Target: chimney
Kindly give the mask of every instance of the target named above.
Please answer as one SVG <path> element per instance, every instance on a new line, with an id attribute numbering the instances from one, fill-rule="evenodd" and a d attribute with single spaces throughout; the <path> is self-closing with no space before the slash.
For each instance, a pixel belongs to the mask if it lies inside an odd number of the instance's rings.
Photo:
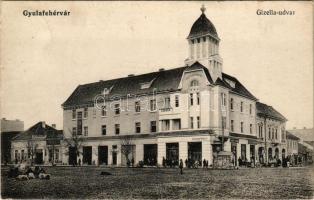
<path id="1" fill-rule="evenodd" d="M 51 124 L 51 127 L 55 129 L 56 129 L 56 124 Z"/>
<path id="2" fill-rule="evenodd" d="M 40 122 L 42 123 L 42 128 L 46 128 L 46 124 L 45 121 Z"/>
<path id="3" fill-rule="evenodd" d="M 164 68 L 160 68 L 158 71 L 160 72 L 166 70 Z"/>

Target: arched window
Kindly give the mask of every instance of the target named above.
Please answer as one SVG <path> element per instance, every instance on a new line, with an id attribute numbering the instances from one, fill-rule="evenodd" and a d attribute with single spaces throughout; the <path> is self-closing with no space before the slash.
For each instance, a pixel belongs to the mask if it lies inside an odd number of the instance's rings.
<path id="1" fill-rule="evenodd" d="M 199 82 L 196 80 L 192 80 L 190 84 L 191 87 L 199 86 Z"/>

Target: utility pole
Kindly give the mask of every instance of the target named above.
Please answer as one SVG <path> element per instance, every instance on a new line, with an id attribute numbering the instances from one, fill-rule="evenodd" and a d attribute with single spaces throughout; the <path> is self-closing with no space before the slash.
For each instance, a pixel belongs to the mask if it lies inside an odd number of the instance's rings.
<path id="1" fill-rule="evenodd" d="M 267 135 L 267 126 L 266 128 L 267 115 L 265 115 L 264 118 L 264 128 L 265 136 L 264 140 L 265 144 L 265 151 L 264 149 L 265 155 L 265 161 L 268 166 L 267 152 L 267 143 L 266 139 Z"/>
<path id="2" fill-rule="evenodd" d="M 222 151 L 224 151 L 224 118 L 222 115 Z"/>

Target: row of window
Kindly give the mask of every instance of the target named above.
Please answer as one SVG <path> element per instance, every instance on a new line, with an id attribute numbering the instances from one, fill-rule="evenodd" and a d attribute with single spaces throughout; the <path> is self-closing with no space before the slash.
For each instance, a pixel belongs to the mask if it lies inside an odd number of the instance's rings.
<path id="1" fill-rule="evenodd" d="M 200 118 L 198 115 L 196 118 L 196 124 L 195 126 L 194 120 L 195 118 L 194 117 L 190 117 L 190 129 L 195 129 L 195 128 L 199 129 L 200 127 Z M 169 131 L 170 129 L 170 120 L 161 120 L 161 127 L 162 131 Z M 181 119 L 172 119 L 172 121 L 173 125 L 172 130 L 180 130 L 181 128 Z"/>
<path id="2" fill-rule="evenodd" d="M 290 140 L 288 140 L 287 143 L 288 147 L 291 148 L 297 148 L 298 144 L 298 142 Z"/>
<path id="3" fill-rule="evenodd" d="M 269 126 L 268 131 L 268 139 L 276 139 L 277 141 L 278 137 L 278 132 L 277 128 L 270 128 Z M 258 128 L 259 138 L 263 138 L 263 125 L 261 124 L 257 126 L 259 127 Z"/>
<path id="4" fill-rule="evenodd" d="M 268 139 L 276 139 L 277 140 L 278 139 L 277 128 L 276 129 L 272 128 L 269 127 L 268 132 Z"/>
<path id="5" fill-rule="evenodd" d="M 194 117 L 190 117 L 190 128 L 193 129 L 194 129 Z M 200 118 L 198 115 L 196 118 L 197 123 L 196 124 L 196 128 L 200 128 Z"/>
<path id="6" fill-rule="evenodd" d="M 230 128 L 233 133 L 234 131 L 234 120 L 231 120 L 230 123 Z M 244 122 L 240 122 L 240 129 L 241 133 L 244 133 Z M 249 133 L 252 134 L 253 132 L 253 124 L 249 124 Z"/>
<path id="7" fill-rule="evenodd" d="M 17 149 L 16 151 L 15 149 L 15 157 L 13 157 L 19 161 L 22 160 L 22 161 L 28 159 L 26 158 L 31 158 L 32 152 L 31 154 L 31 149 L 30 151 L 28 148 L 27 153 L 23 150 L 22 149 L 20 154 Z M 59 160 L 59 149 L 54 149 L 54 156 L 53 154 L 53 150 L 51 149 L 49 149 L 49 158 L 50 160 L 53 156 L 55 160 Z M 45 150 L 45 156 L 47 155 Z"/>
<path id="8" fill-rule="evenodd" d="M 234 100 L 232 97 L 230 100 L 230 110 L 232 110 L 233 112 L 234 108 Z M 240 103 L 240 112 L 244 112 L 244 103 L 242 100 Z M 252 114 L 252 104 L 249 104 L 249 114 Z M 222 105 L 226 105 L 225 101 L 225 97 L 224 99 L 224 104 Z"/>
<path id="9" fill-rule="evenodd" d="M 156 121 L 151 121 L 150 124 L 150 131 L 152 132 L 156 132 L 157 130 L 157 125 Z M 141 124 L 140 122 L 136 122 L 135 125 L 135 133 L 141 133 Z M 101 127 L 101 131 L 102 135 L 107 135 L 107 125 L 102 125 Z M 120 124 L 115 124 L 115 126 L 114 131 L 116 135 L 119 135 L 120 133 Z M 73 127 L 72 130 L 72 134 L 75 135 L 82 135 L 82 133 L 78 131 L 77 127 Z M 84 132 L 84 136 L 88 136 L 88 126 L 84 126 L 83 129 L 84 129 L 83 134 Z"/>
<path id="10" fill-rule="evenodd" d="M 72 119 L 81 118 L 82 118 L 82 112 L 77 112 L 74 108 L 72 111 Z M 150 99 L 150 111 L 156 111 L 157 106 L 156 103 L 156 99 L 152 99 L 151 101 Z M 140 101 L 136 101 L 135 104 L 135 112 L 137 113 L 141 112 L 141 106 Z M 120 106 L 120 104 L 115 104 L 114 107 L 114 111 L 115 115 L 119 115 L 121 111 Z M 221 93 L 221 105 L 226 106 L 227 102 L 225 93 Z M 165 108 L 170 108 L 170 97 L 165 97 L 164 102 Z M 194 106 L 194 94 L 190 92 L 189 101 L 190 106 Z M 107 110 L 106 106 L 102 106 L 101 112 L 101 116 L 107 116 Z M 179 107 L 180 106 L 179 95 L 175 95 L 175 107 Z M 196 105 L 200 105 L 200 94 L 196 92 Z M 230 100 L 230 109 L 234 111 L 234 100 L 232 97 Z M 88 108 L 84 108 L 83 115 L 84 119 L 88 117 Z M 240 112 L 243 112 L 244 108 L 244 102 L 240 101 Z M 249 114 L 252 114 L 252 104 L 249 104 Z M 194 82 L 192 81 L 191 85 Z"/>
<path id="11" fill-rule="evenodd" d="M 150 111 L 156 111 L 157 106 L 156 101 L 156 99 L 152 99 L 151 101 L 150 99 Z M 114 107 L 114 111 L 115 115 L 119 115 L 121 111 L 120 106 L 120 104 L 115 104 Z M 140 101 L 136 101 L 135 104 L 135 112 L 139 113 L 140 111 L 141 113 L 141 106 Z M 81 114 L 81 112 L 76 112 L 76 110 L 74 108 L 72 111 L 72 119 L 74 119 L 79 118 L 79 114 Z M 165 97 L 164 101 L 165 105 L 164 103 L 165 108 L 170 108 L 170 97 Z M 102 106 L 101 112 L 101 116 L 107 116 L 107 108 L 106 106 Z M 175 95 L 175 107 L 179 107 L 180 106 L 179 95 Z M 194 104 L 194 96 L 192 92 L 190 95 L 190 105 L 193 106 Z M 198 93 L 196 93 L 196 104 L 199 105 L 200 103 L 200 94 Z M 88 117 L 88 108 L 84 108 L 83 116 L 86 118 Z"/>

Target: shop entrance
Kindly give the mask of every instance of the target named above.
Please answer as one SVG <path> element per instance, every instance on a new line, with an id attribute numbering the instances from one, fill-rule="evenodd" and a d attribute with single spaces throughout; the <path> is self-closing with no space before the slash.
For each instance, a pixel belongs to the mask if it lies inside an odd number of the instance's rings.
<path id="1" fill-rule="evenodd" d="M 157 163 L 157 144 L 144 144 L 144 164 L 150 166 L 155 166 Z"/>
<path id="2" fill-rule="evenodd" d="M 188 145 L 188 158 L 193 162 L 191 163 L 195 163 L 197 161 L 200 163 L 202 163 L 202 143 L 200 142 L 189 142 Z"/>
<path id="3" fill-rule="evenodd" d="M 108 146 L 99 146 L 98 149 L 98 161 L 99 165 L 108 165 Z"/>
<path id="4" fill-rule="evenodd" d="M 91 165 L 92 163 L 92 147 L 90 146 L 84 146 L 83 149 L 83 164 L 86 164 Z"/>
<path id="5" fill-rule="evenodd" d="M 167 165 L 174 166 L 178 165 L 179 163 L 179 143 L 167 143 L 166 146 L 166 155 Z"/>

